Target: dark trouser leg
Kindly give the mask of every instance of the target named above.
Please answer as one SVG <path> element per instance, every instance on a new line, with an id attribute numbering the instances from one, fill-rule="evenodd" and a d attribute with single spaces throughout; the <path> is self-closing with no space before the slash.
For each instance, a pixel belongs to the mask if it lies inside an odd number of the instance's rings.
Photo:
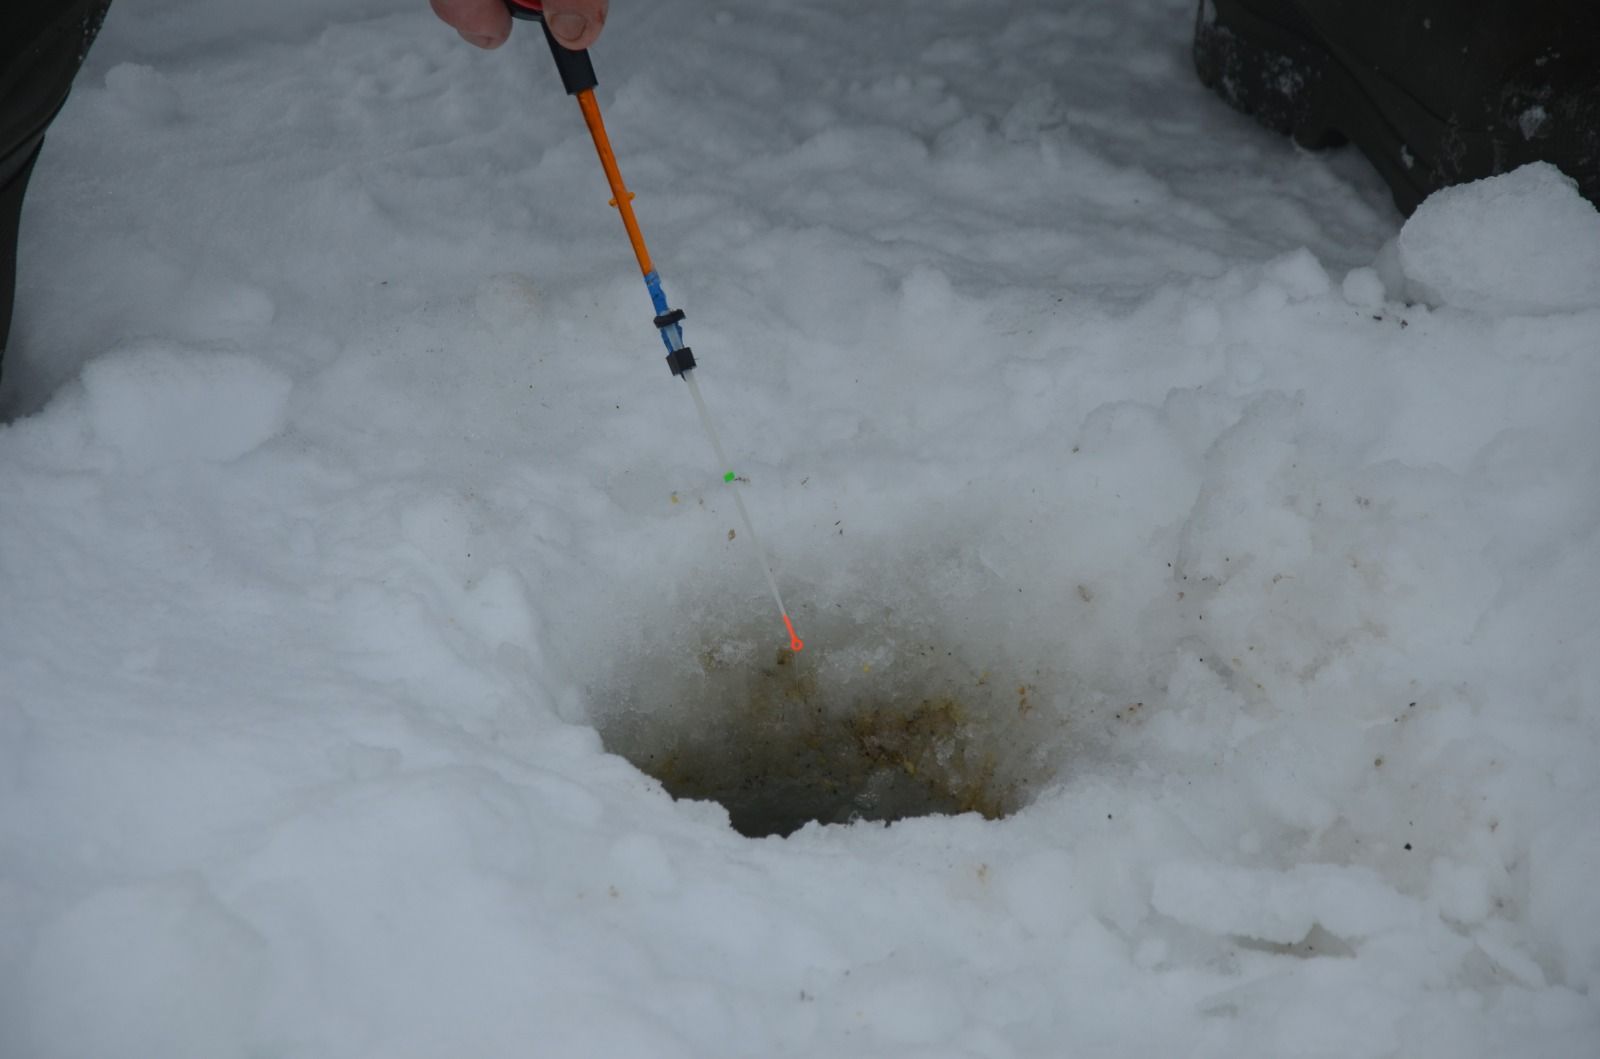
<path id="1" fill-rule="evenodd" d="M 16 252 L 22 199 L 40 148 L 36 145 L 23 163 L 20 170 L 0 190 L 0 358 L 3 356 L 13 311 L 16 270 Z"/>
<path id="2" fill-rule="evenodd" d="M 111 0 L 5 0 L 0 9 L 0 365 L 8 340 L 14 300 L 17 240 L 22 200 L 47 127 L 64 103 L 74 77 L 105 16 Z"/>

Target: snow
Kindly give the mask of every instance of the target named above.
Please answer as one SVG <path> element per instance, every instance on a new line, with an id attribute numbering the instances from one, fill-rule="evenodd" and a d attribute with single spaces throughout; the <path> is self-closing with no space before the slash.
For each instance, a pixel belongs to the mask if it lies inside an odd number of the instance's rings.
<path id="1" fill-rule="evenodd" d="M 617 154 L 755 519 L 807 647 L 791 671 L 849 705 L 958 692 L 1019 812 L 808 826 L 785 838 L 744 838 L 715 803 L 675 800 L 606 743 L 670 738 L 732 757 L 753 739 L 744 701 L 785 637 L 687 396 L 662 365 L 648 305 L 580 120 L 531 33 L 490 55 L 466 47 L 418 1 L 119 0 L 40 161 L 24 224 L 18 311 L 0 409 L 0 938 L 0 1056 L 516 1056 L 1585 1056 L 1600 1037 L 1600 771 L 1600 416 L 1596 212 L 1540 166 L 1438 194 L 1404 225 L 1359 157 L 1297 151 L 1212 99 L 1187 67 L 1192 5 L 1174 0 L 1068 5 L 691 3 L 616 10 L 594 55 Z"/>
<path id="2" fill-rule="evenodd" d="M 1364 939 L 1428 922 L 1424 910 L 1383 883 L 1370 869 L 1322 864 L 1302 864 L 1283 872 L 1173 862 L 1158 868 L 1153 881 L 1152 906 L 1176 922 L 1214 933 L 1283 944 L 1303 941 L 1319 926 L 1339 939 Z"/>
<path id="3" fill-rule="evenodd" d="M 292 382 L 285 374 L 257 359 L 241 354 L 138 345 L 109 352 L 85 366 L 81 378 L 87 423 L 95 441 L 128 464 L 142 469 L 192 458 L 226 463 L 249 453 L 282 431 Z"/>
<path id="4" fill-rule="evenodd" d="M 1398 236 L 1398 259 L 1416 297 L 1430 304 L 1482 309 L 1506 315 L 1600 309 L 1600 211 L 1578 195 L 1575 182 L 1547 163 L 1534 163 L 1496 177 L 1441 191 L 1416 211 Z"/>

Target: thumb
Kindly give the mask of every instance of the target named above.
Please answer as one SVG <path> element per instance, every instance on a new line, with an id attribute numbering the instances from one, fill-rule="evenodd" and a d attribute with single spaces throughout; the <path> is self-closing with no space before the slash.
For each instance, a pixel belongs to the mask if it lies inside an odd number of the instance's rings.
<path id="1" fill-rule="evenodd" d="M 502 0 L 430 0 L 430 5 L 437 16 L 455 29 L 467 41 L 479 47 L 490 49 L 498 47 L 507 40 L 511 31 L 511 17 Z"/>
<path id="2" fill-rule="evenodd" d="M 606 21 L 609 0 L 544 0 L 545 21 L 556 40 L 566 48 L 577 50 L 589 47 L 598 39 Z"/>

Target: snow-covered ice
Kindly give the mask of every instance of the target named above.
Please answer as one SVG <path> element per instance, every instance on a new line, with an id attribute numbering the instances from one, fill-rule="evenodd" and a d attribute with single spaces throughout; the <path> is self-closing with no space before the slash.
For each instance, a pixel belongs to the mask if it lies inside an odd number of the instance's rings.
<path id="1" fill-rule="evenodd" d="M 685 689 L 709 666 L 757 665 L 785 640 L 687 396 L 662 365 L 648 305 L 579 117 L 527 29 L 495 54 L 467 48 L 417 0 L 119 0 L 40 161 L 26 217 L 0 452 L 0 1055 L 21 1057 L 686 1056 L 1593 1056 L 1600 1035 L 1600 812 L 1600 216 L 1547 167 L 1440 193 L 1404 225 L 1359 157 L 1301 152 L 1215 101 L 1189 71 L 1190 2 L 618 3 L 595 55 L 611 135 L 668 289 L 813 665 L 904 690 L 928 673 L 927 645 L 1030 695 L 1026 727 L 990 699 L 977 720 L 1050 752 L 1018 813 L 807 827 L 787 838 L 745 839 L 715 804 L 679 800 L 602 744 L 601 733 L 648 718 L 718 737 L 719 716 Z"/>

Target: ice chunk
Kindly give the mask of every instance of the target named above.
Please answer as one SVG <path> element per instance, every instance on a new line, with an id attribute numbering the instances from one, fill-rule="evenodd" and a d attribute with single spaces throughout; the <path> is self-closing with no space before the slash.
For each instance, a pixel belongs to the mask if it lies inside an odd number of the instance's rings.
<path id="1" fill-rule="evenodd" d="M 1533 163 L 1506 174 L 1442 190 L 1429 197 L 1406 223 L 1398 238 L 1399 262 L 1413 297 L 1426 303 L 1508 315 L 1537 314 L 1600 308 L 1600 211 L 1578 195 L 1575 182 L 1547 163 Z"/>

